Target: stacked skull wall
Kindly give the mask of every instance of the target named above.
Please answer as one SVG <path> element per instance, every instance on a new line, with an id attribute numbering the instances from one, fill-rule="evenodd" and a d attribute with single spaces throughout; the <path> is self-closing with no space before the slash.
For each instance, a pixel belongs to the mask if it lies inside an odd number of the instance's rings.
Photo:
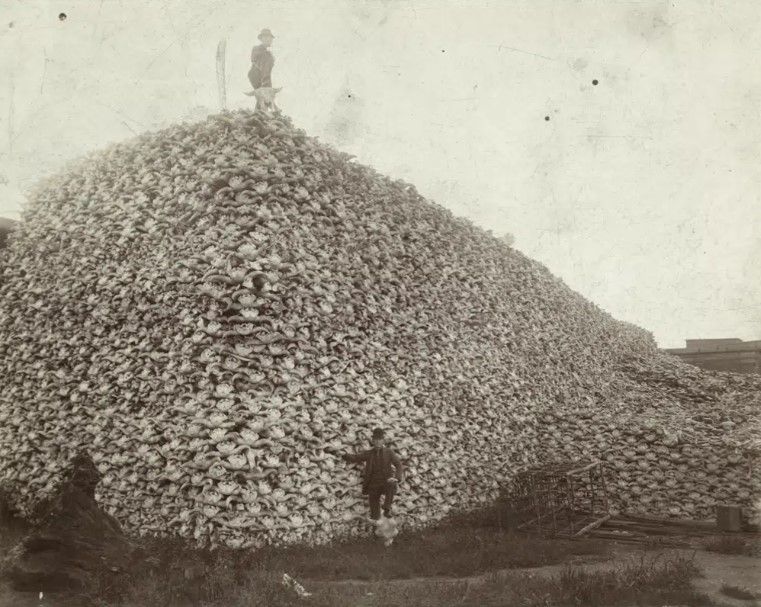
<path id="1" fill-rule="evenodd" d="M 398 503 L 412 525 L 426 525 L 455 509 L 472 509 L 492 499 L 518 468 L 546 457 L 604 457 L 613 471 L 614 503 L 622 508 L 682 516 L 703 515 L 718 495 L 750 506 L 759 486 L 744 476 L 754 452 L 760 382 L 701 372 L 661 356 L 647 332 L 616 320 L 568 288 L 541 265 L 418 195 L 412 186 L 385 178 L 296 130 L 287 119 L 237 112 L 147 135 L 100 152 L 41 184 L 3 262 L 0 300 L 0 484 L 13 487 L 17 506 L 26 512 L 53 489 L 68 458 L 83 446 L 89 448 L 102 475 L 97 499 L 133 533 L 176 534 L 240 548 L 274 542 L 320 542 L 358 531 L 356 518 L 365 512 L 356 469 L 345 466 L 338 455 L 365 446 L 372 427 L 383 425 L 410 469 Z M 700 482 L 684 479 L 696 462 L 710 472 Z"/>

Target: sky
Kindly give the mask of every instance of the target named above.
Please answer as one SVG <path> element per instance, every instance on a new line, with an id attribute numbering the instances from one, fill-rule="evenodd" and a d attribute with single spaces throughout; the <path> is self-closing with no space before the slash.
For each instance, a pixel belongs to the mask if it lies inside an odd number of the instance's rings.
<path id="1" fill-rule="evenodd" d="M 1 0 L 0 5 L 0 216 L 18 218 L 29 186 L 71 160 L 116 141 L 221 110 L 214 62 L 218 43 L 225 39 L 227 108 L 252 107 L 247 78 L 250 51 L 261 28 L 269 27 L 275 35 L 273 85 L 283 87 L 277 102 L 300 128 L 388 175 L 414 183 L 420 193 L 499 236 L 511 233 L 519 250 L 542 263 L 574 289 L 616 317 L 651 330 L 661 347 L 681 347 L 686 338 L 736 337 L 761 340 L 761 174 L 761 27 L 761 4 L 755 0 L 629 1 L 575 0 L 481 1 L 167 0 Z"/>

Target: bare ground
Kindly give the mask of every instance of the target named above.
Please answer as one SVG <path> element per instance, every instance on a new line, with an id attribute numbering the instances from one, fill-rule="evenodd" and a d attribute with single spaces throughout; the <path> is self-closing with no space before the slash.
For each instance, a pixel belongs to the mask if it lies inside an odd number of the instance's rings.
<path id="1" fill-rule="evenodd" d="M 302 580 L 302 585 L 315 594 L 339 588 L 348 589 L 354 595 L 364 595 L 356 607 L 375 607 L 381 605 L 374 600 L 379 586 L 396 585 L 416 585 L 425 584 L 466 586 L 465 592 L 498 579 L 510 581 L 521 576 L 549 577 L 559 575 L 569 564 L 588 572 L 615 570 L 621 566 L 635 561 L 652 552 L 618 545 L 610 556 L 573 557 L 565 563 L 531 568 L 505 569 L 466 578 L 417 578 L 402 580 L 389 580 L 381 582 L 370 582 L 359 580 L 323 581 Z M 729 586 L 740 588 L 761 597 L 761 558 L 738 555 L 721 554 L 699 550 L 668 549 L 657 552 L 664 558 L 679 556 L 693 557 L 704 576 L 694 579 L 693 584 L 696 591 L 706 595 L 716 607 L 761 607 L 761 601 L 747 601 L 730 598 L 721 592 L 722 587 Z"/>
<path id="2" fill-rule="evenodd" d="M 331 604 L 330 597 L 341 597 L 341 604 L 356 607 L 380 607 L 385 604 L 383 597 L 404 595 L 419 596 L 422 589 L 431 588 L 431 605 L 453 605 L 466 602 L 469 596 L 478 595 L 479 589 L 497 583 L 516 584 L 520 581 L 556 578 L 571 565 L 577 571 L 590 572 L 610 572 L 643 559 L 667 559 L 679 556 L 693 558 L 703 575 L 692 580 L 694 590 L 708 598 L 709 604 L 724 607 L 761 607 L 761 601 L 749 597 L 761 597 L 761 557 L 705 551 L 697 543 L 695 549 L 675 548 L 654 549 L 609 541 L 610 550 L 603 554 L 567 554 L 561 563 L 532 567 L 515 567 L 462 577 L 411 577 L 407 579 L 385 579 L 372 581 L 356 579 L 335 579 L 299 577 L 298 572 L 291 572 L 315 598 L 293 603 L 308 605 L 315 602 L 320 605 Z M 71 607 L 72 603 L 61 596 L 43 595 L 42 600 L 37 592 L 22 593 L 13 591 L 6 582 L 0 579 L 0 607 Z M 19 538 L 18 533 L 0 529 L 0 559 Z M 737 589 L 746 599 L 734 598 L 725 592 L 727 588 Z M 395 546 L 379 554 L 379 558 L 393 557 Z M 442 602 L 437 602 L 436 597 L 440 597 Z"/>

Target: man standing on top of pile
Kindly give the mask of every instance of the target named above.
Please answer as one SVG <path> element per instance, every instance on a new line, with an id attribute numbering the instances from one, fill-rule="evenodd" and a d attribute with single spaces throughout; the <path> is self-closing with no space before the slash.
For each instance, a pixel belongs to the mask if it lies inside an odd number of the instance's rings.
<path id="1" fill-rule="evenodd" d="M 258 37 L 261 43 L 253 48 L 251 54 L 251 67 L 248 73 L 248 78 L 252 86 L 255 90 L 263 87 L 272 88 L 271 73 L 274 66 L 274 57 L 269 49 L 275 37 L 268 28 L 263 28 Z M 262 109 L 260 99 L 257 98 L 256 110 Z M 250 96 L 255 93 L 246 93 Z"/>
<path id="2" fill-rule="evenodd" d="M 368 495 L 371 519 L 377 521 L 380 517 L 380 497 L 384 495 L 383 511 L 386 518 L 391 518 L 391 507 L 398 483 L 404 480 L 404 469 L 400 458 L 389 448 L 384 446 L 384 431 L 380 428 L 376 428 L 372 434 L 372 448 L 356 454 L 346 454 L 342 456 L 345 461 L 353 463 L 365 462 L 362 489 L 363 495 Z"/>

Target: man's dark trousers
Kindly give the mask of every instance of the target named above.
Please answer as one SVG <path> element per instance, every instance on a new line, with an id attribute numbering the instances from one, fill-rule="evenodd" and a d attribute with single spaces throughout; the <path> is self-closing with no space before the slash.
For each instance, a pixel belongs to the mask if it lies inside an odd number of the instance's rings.
<path id="1" fill-rule="evenodd" d="M 368 487 L 368 495 L 370 506 L 370 517 L 375 520 L 380 519 L 380 512 L 381 508 L 380 501 L 381 496 L 385 495 L 383 506 L 384 516 L 391 517 L 391 508 L 396 490 L 396 482 L 387 482 L 381 485 L 372 485 Z"/>

